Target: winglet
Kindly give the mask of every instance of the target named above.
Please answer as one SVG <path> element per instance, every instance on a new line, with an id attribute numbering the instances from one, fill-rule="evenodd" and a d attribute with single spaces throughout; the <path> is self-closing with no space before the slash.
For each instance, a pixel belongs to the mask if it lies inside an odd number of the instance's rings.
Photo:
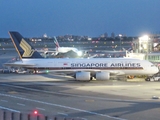
<path id="1" fill-rule="evenodd" d="M 19 33 L 14 31 L 10 31 L 8 32 L 13 43 L 15 48 L 19 55 L 20 59 L 25 58 L 44 58 L 36 51 L 35 51 L 34 47 L 30 44 L 28 40 L 23 38 L 23 36 Z"/>

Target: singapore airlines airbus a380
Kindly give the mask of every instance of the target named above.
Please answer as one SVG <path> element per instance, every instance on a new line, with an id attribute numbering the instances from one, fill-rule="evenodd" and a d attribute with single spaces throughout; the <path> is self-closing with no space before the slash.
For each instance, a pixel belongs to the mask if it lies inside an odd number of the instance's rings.
<path id="1" fill-rule="evenodd" d="M 117 75 L 152 75 L 157 73 L 158 72 L 158 68 L 150 62 L 145 60 L 134 59 L 126 58 L 95 58 L 87 59 L 89 58 L 77 59 L 57 58 L 50 58 L 46 59 L 41 56 L 32 46 L 29 42 L 22 37 L 18 32 L 9 32 L 9 34 L 14 45 L 22 61 L 18 61 L 14 63 L 7 63 L 4 65 L 20 67 L 30 70 L 47 70 L 55 72 L 61 72 L 74 77 L 77 80 L 88 81 L 93 79 L 94 78 L 98 80 L 106 80 L 110 79 L 110 75 L 114 74 Z"/>

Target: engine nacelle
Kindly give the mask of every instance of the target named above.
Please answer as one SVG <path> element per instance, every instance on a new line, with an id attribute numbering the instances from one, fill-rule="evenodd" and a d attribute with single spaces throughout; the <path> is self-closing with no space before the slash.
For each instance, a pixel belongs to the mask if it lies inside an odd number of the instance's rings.
<path id="1" fill-rule="evenodd" d="M 48 53 L 48 51 L 45 51 L 44 54 L 47 55 Z"/>
<path id="2" fill-rule="evenodd" d="M 95 75 L 96 80 L 109 80 L 110 78 L 110 73 L 106 72 L 97 72 Z"/>
<path id="3" fill-rule="evenodd" d="M 85 81 L 89 81 L 91 77 L 90 72 L 77 72 L 75 75 L 75 79 L 78 80 Z"/>

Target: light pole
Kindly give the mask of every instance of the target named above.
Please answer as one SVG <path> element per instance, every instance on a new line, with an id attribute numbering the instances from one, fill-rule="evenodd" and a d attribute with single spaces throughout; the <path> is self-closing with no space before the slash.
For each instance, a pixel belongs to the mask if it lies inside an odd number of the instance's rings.
<path id="1" fill-rule="evenodd" d="M 122 34 L 119 34 L 120 42 L 120 52 L 122 48 L 121 45 L 121 40 Z"/>

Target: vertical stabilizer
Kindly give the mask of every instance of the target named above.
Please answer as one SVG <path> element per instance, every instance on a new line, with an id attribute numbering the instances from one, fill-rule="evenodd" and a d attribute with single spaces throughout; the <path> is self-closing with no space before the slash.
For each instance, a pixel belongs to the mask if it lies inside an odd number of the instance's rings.
<path id="1" fill-rule="evenodd" d="M 9 34 L 12 41 L 14 45 L 14 46 L 18 53 L 21 59 L 24 58 L 44 58 L 36 51 L 35 51 L 34 47 L 30 44 L 28 40 L 23 38 L 23 37 L 20 33 L 13 31 L 9 31 Z"/>
<path id="2" fill-rule="evenodd" d="M 54 38 L 54 42 L 56 46 L 56 47 L 57 52 L 59 47 L 60 47 L 58 42 L 55 36 Z"/>

